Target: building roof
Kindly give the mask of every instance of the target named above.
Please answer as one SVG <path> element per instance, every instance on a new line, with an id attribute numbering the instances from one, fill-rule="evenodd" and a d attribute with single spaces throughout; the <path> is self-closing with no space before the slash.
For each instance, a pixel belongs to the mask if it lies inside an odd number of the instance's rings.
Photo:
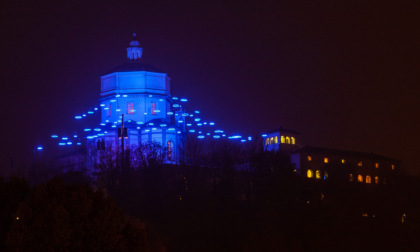
<path id="1" fill-rule="evenodd" d="M 296 134 L 300 135 L 300 132 L 294 131 L 295 130 L 286 129 L 280 126 L 281 127 L 276 128 L 272 130 L 267 131 L 266 133 L 282 132 Z"/>
<path id="2" fill-rule="evenodd" d="M 116 67 L 110 71 L 107 72 L 102 75 L 105 75 L 117 72 L 128 72 L 143 71 L 159 73 L 165 73 L 165 72 L 149 64 L 137 61 L 133 62 L 127 62 L 123 64 Z"/>
<path id="3" fill-rule="evenodd" d="M 369 159 L 376 160 L 385 160 L 395 162 L 402 162 L 399 160 L 379 155 L 372 152 L 370 153 L 354 151 L 343 150 L 327 148 L 310 146 L 304 146 L 295 150 L 291 151 L 291 153 L 299 153 L 303 152 L 312 153 L 329 154 L 336 155 L 341 155 L 349 157 L 349 156 L 353 157 Z"/>

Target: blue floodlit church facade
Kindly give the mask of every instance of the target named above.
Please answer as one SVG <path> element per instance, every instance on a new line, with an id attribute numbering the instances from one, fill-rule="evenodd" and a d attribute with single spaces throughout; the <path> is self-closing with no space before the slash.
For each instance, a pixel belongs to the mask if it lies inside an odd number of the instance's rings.
<path id="1" fill-rule="evenodd" d="M 130 42 L 127 52 L 127 62 L 119 66 L 107 73 L 101 76 L 101 90 L 100 94 L 101 122 L 103 133 L 96 137 L 90 138 L 94 141 L 99 141 L 104 140 L 106 145 L 118 148 L 119 144 L 118 130 L 121 126 L 122 118 L 124 118 L 124 125 L 127 130 L 127 135 L 125 138 L 125 148 L 130 148 L 138 146 L 143 143 L 154 142 L 159 144 L 167 153 L 165 162 L 170 163 L 179 163 L 181 144 L 186 142 L 184 141 L 185 133 L 185 119 L 189 114 L 183 112 L 182 104 L 188 101 L 184 98 L 180 99 L 176 97 L 171 97 L 170 84 L 170 78 L 168 74 L 152 66 L 141 61 L 142 49 L 134 34 L 134 40 Z"/>

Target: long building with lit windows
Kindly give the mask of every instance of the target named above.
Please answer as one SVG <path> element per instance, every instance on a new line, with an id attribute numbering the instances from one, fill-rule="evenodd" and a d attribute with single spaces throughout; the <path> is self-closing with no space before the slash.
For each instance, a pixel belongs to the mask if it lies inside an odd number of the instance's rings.
<path id="1" fill-rule="evenodd" d="M 289 154 L 292 163 L 294 164 L 296 173 L 301 176 L 315 180 L 326 180 L 330 178 L 356 183 L 375 184 L 395 184 L 395 174 L 399 169 L 401 161 L 372 153 L 357 152 L 308 146 L 302 145 L 299 132 L 285 129 L 280 127 L 262 135 L 263 139 L 263 146 L 266 151 L 282 151 Z"/>

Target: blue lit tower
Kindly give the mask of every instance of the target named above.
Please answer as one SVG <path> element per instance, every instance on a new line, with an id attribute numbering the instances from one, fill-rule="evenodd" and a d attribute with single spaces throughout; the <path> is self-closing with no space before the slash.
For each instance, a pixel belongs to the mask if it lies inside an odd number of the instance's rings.
<path id="1" fill-rule="evenodd" d="M 137 146 L 141 143 L 149 142 L 153 141 L 158 143 L 166 150 L 170 152 L 167 162 L 174 163 L 179 162 L 179 148 L 185 128 L 185 124 L 180 114 L 171 112 L 171 108 L 172 102 L 170 90 L 170 77 L 164 72 L 148 64 L 142 62 L 141 58 L 143 50 L 136 38 L 135 32 L 127 50 L 127 62 L 117 67 L 105 74 L 101 76 L 101 91 L 100 96 L 101 116 L 101 124 L 106 130 L 103 137 L 108 146 L 112 145 L 117 146 L 118 142 L 117 128 L 121 127 L 121 118 L 124 113 L 124 124 L 127 129 L 127 133 L 126 148 L 131 148 Z"/>

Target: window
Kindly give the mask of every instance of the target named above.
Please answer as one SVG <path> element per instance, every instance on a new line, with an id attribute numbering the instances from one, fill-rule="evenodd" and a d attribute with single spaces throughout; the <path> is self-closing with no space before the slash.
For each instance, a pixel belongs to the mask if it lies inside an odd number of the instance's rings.
<path id="1" fill-rule="evenodd" d="M 349 174 L 349 181 L 352 182 L 353 182 L 354 179 L 353 174 Z"/>
<path id="2" fill-rule="evenodd" d="M 391 164 L 391 169 L 394 170 L 395 169 L 395 165 L 393 164 Z"/>
<path id="3" fill-rule="evenodd" d="M 321 179 L 321 174 L 320 170 L 316 170 L 316 179 Z"/>
<path id="4" fill-rule="evenodd" d="M 375 176 L 375 184 L 379 184 L 380 181 L 378 176 Z"/>
<path id="5" fill-rule="evenodd" d="M 324 163 L 328 163 L 329 161 L 330 160 L 326 157 L 324 157 Z"/>
<path id="6" fill-rule="evenodd" d="M 286 137 L 282 136 L 280 138 L 281 143 L 285 143 L 285 138 Z"/>
<path id="7" fill-rule="evenodd" d="M 290 144 L 290 139 L 287 135 L 286 140 L 286 144 Z"/>
<path id="8" fill-rule="evenodd" d="M 311 161 L 312 159 L 312 157 L 308 155 L 307 158 L 308 161 Z"/>
<path id="9" fill-rule="evenodd" d="M 371 183 L 371 177 L 368 175 L 367 174 L 365 181 L 368 185 L 369 184 Z"/>
<path id="10" fill-rule="evenodd" d="M 312 178 L 313 177 L 313 173 L 312 170 L 308 169 L 307 172 L 307 176 L 308 178 Z"/>
<path id="11" fill-rule="evenodd" d="M 155 109 L 156 111 L 156 104 L 152 102 L 151 105 L 151 114 L 154 115 L 156 114 Z"/>
<path id="12" fill-rule="evenodd" d="M 295 145 L 295 138 L 293 137 L 291 137 L 291 144 Z"/>
<path id="13" fill-rule="evenodd" d="M 375 163 L 375 168 L 379 168 L 379 163 Z"/>
<path id="14" fill-rule="evenodd" d="M 269 138 L 266 138 L 265 144 L 268 145 L 269 145 Z"/>
<path id="15" fill-rule="evenodd" d="M 341 159 L 341 163 L 344 164 L 345 164 L 346 160 L 345 162 L 345 159 Z"/>
<path id="16" fill-rule="evenodd" d="M 274 143 L 277 144 L 278 144 L 278 137 L 276 135 L 274 138 Z"/>
<path id="17" fill-rule="evenodd" d="M 171 159 L 172 155 L 172 145 L 171 141 L 169 141 L 167 142 L 168 150 L 168 158 Z"/>
<path id="18" fill-rule="evenodd" d="M 133 102 L 129 102 L 128 105 L 128 114 L 134 114 L 134 103 Z"/>
<path id="19" fill-rule="evenodd" d="M 358 175 L 358 177 L 357 181 L 359 182 L 363 182 L 364 180 L 362 175 Z"/>
<path id="20" fill-rule="evenodd" d="M 324 180 L 327 179 L 328 179 L 328 172 L 326 171 L 324 171 Z"/>
<path id="21" fill-rule="evenodd" d="M 271 137 L 270 140 L 270 144 L 273 144 L 273 137 Z"/>
<path id="22" fill-rule="evenodd" d="M 113 105 L 109 104 L 109 109 L 108 110 L 107 117 L 111 117 L 112 113 L 112 106 Z"/>
<path id="23" fill-rule="evenodd" d="M 362 161 L 359 161 L 358 164 L 359 167 L 363 166 L 362 165 Z"/>

